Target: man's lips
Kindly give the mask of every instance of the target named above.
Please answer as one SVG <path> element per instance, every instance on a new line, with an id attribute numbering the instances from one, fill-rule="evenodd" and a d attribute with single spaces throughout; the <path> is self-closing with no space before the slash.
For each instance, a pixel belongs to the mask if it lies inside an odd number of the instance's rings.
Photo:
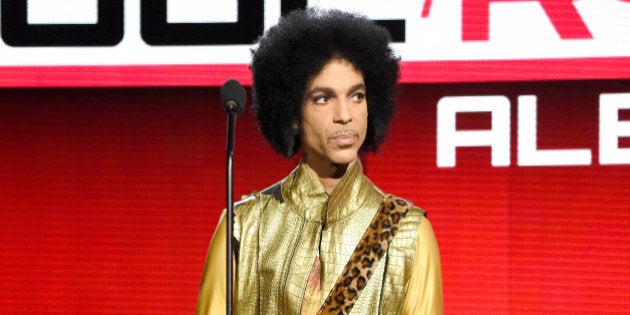
<path id="1" fill-rule="evenodd" d="M 329 137 L 329 141 L 336 145 L 336 146 L 343 147 L 350 146 L 354 144 L 357 140 L 358 139 L 358 135 L 356 132 L 352 131 L 341 131 L 336 133 Z"/>

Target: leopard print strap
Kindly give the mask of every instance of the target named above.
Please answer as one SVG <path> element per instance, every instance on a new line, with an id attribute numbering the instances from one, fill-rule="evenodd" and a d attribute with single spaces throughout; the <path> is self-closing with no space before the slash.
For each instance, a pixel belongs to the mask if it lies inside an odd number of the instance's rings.
<path id="1" fill-rule="evenodd" d="M 378 263 L 388 249 L 390 243 L 397 231 L 401 219 L 406 215 L 410 205 L 404 200 L 388 194 L 381 204 L 378 211 L 356 247 L 354 252 L 350 258 L 318 313 L 319 314 L 348 314 L 353 307 L 359 295 L 367 283 Z"/>

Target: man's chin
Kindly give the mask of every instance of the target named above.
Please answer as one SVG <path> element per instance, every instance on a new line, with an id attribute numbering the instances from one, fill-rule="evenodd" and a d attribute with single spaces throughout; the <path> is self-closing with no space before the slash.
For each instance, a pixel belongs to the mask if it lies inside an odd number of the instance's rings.
<path id="1" fill-rule="evenodd" d="M 333 164 L 338 165 L 348 165 L 354 162 L 358 157 L 358 156 L 357 152 L 353 150 L 353 152 L 343 152 L 343 154 L 337 154 L 330 159 Z"/>

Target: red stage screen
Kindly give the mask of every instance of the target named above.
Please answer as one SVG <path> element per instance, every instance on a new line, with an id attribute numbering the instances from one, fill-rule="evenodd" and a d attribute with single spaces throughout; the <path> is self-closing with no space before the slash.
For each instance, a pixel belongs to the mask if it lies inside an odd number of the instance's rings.
<path id="1" fill-rule="evenodd" d="M 0 87 L 189 86 L 220 85 L 230 76 L 246 84 L 250 82 L 249 72 L 250 50 L 263 32 L 275 24 L 283 12 L 305 7 L 335 8 L 360 13 L 388 28 L 394 41 L 393 48 L 402 61 L 401 82 L 408 83 L 606 79 L 630 79 L 630 0 L 589 1 L 515 0 L 399 0 L 393 6 L 379 1 L 335 0 L 288 1 L 284 0 L 249 1 L 241 0 L 208 1 L 192 0 L 145 1 L 133 0 L 13 0 L 2 2 L 0 42 Z"/>
<path id="2" fill-rule="evenodd" d="M 630 212 L 629 160 L 626 153 L 630 148 L 629 81 L 566 81 L 554 82 L 419 84 L 401 85 L 399 108 L 386 143 L 378 154 L 363 157 L 367 175 L 384 190 L 407 198 L 427 210 L 441 249 L 445 314 L 582 314 L 625 313 L 630 307 Z M 224 202 L 224 159 L 226 118 L 219 103 L 218 88 L 180 88 L 4 89 L 0 91 L 0 258 L 0 313 L 46 313 L 189 314 L 193 312 L 207 247 Z M 246 112 L 237 122 L 235 173 L 236 197 L 266 187 L 286 175 L 297 164 L 273 153 L 258 133 L 252 113 Z M 475 147 L 452 144 L 458 137 L 474 130 L 489 132 L 488 144 Z M 445 156 L 454 153 L 454 166 L 438 166 L 438 150 Z M 450 112 L 456 124 L 451 129 L 448 117 L 437 112 Z M 478 111 L 451 111 L 461 105 Z M 440 127 L 451 136 L 438 135 Z"/>

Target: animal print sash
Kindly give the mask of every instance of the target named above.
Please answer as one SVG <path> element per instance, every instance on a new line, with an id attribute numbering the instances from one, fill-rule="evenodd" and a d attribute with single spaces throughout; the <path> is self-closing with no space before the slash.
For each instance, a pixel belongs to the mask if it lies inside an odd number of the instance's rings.
<path id="1" fill-rule="evenodd" d="M 391 195 L 387 195 L 356 248 L 318 313 L 319 314 L 348 314 L 353 307 L 360 293 L 366 285 L 368 281 L 379 261 L 387 250 L 391 241 L 397 232 L 400 221 L 407 213 L 410 205 L 404 200 Z"/>

